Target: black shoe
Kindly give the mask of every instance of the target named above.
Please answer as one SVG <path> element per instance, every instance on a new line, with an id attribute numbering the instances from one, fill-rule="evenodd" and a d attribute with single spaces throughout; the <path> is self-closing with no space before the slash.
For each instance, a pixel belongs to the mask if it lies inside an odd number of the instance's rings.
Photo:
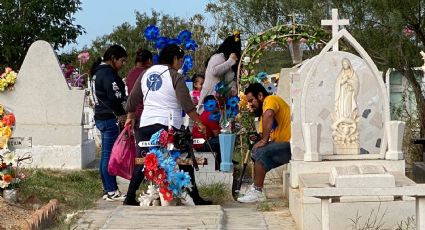
<path id="1" fill-rule="evenodd" d="M 203 198 L 199 198 L 195 200 L 194 198 L 194 201 L 195 205 L 212 205 L 212 201 L 201 199 Z"/>
<path id="2" fill-rule="evenodd" d="M 123 205 L 136 206 L 140 206 L 140 202 L 139 202 L 134 199 L 131 199 L 127 198 L 123 201 Z"/>

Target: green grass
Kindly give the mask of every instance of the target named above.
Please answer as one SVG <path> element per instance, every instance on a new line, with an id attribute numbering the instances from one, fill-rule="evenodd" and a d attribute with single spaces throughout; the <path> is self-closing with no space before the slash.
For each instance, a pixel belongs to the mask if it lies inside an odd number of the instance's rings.
<path id="1" fill-rule="evenodd" d="M 35 170 L 26 170 L 23 172 L 27 175 L 27 179 L 21 183 L 19 190 L 20 194 L 20 200 L 24 202 L 30 199 L 34 201 L 35 200 L 43 205 L 47 204 L 52 199 L 59 199 L 59 214 L 56 218 L 52 227 L 52 229 L 67 229 L 70 227 L 70 223 L 65 223 L 66 214 L 72 213 L 81 210 L 92 208 L 97 200 L 102 196 L 102 188 L 98 170 L 88 170 L 68 171 L 33 169 Z"/>
<path id="2" fill-rule="evenodd" d="M 213 204 L 220 205 L 224 204 L 226 202 L 233 200 L 232 195 L 231 197 L 231 192 L 227 186 L 223 183 L 214 183 L 216 184 L 206 185 L 202 185 L 198 186 L 199 192 L 202 198 L 209 200 L 213 202 Z"/>

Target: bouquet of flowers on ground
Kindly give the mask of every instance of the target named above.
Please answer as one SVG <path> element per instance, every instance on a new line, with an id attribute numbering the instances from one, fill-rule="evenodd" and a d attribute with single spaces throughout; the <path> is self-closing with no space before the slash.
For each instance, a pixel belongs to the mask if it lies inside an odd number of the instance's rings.
<path id="1" fill-rule="evenodd" d="M 0 105 L 0 150 L 3 149 L 7 149 L 7 144 L 12 134 L 15 124 L 15 117 L 11 110 L 5 107 L 1 104 Z"/>
<path id="2" fill-rule="evenodd" d="M 13 152 L 9 151 L 6 151 L 2 154 L 0 154 L 0 188 L 2 189 L 6 189 L 15 188 L 21 180 L 21 179 L 16 173 L 18 159 L 17 155 Z"/>
<path id="3" fill-rule="evenodd" d="M 17 73 L 10 68 L 11 67 L 6 67 L 8 68 L 5 68 L 5 72 L 0 75 L 0 91 L 3 91 L 7 89 L 11 90 L 16 82 L 17 78 Z"/>
<path id="4" fill-rule="evenodd" d="M 150 143 L 155 146 L 149 148 L 149 151 L 144 160 L 144 172 L 146 179 L 155 183 L 159 190 L 159 192 L 163 197 L 165 201 L 170 201 L 174 198 L 184 198 L 187 194 L 185 189 L 190 189 L 191 185 L 190 177 L 188 173 L 183 171 L 179 171 L 176 161 L 180 156 L 180 152 L 176 150 L 170 150 L 174 141 L 174 133 L 171 128 L 169 131 L 161 130 L 151 136 Z"/>
<path id="5" fill-rule="evenodd" d="M 237 115 L 239 111 L 238 104 L 240 100 L 238 96 L 229 96 L 231 89 L 230 84 L 225 82 L 222 80 L 215 85 L 215 94 L 216 100 L 209 100 L 204 103 L 204 108 L 206 111 L 211 112 L 209 119 L 214 120 L 219 122 L 222 129 L 221 130 L 222 133 L 232 133 L 233 129 L 233 124 Z"/>

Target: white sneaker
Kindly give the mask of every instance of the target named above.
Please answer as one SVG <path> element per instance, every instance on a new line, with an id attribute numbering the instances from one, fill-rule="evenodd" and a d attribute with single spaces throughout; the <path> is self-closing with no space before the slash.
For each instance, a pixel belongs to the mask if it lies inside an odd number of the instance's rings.
<path id="1" fill-rule="evenodd" d="M 251 187 L 251 189 L 243 196 L 238 198 L 237 201 L 241 202 L 242 203 L 246 203 L 261 202 L 266 200 L 264 193 L 257 190 L 253 187 Z"/>
<path id="2" fill-rule="evenodd" d="M 195 204 L 192 198 L 188 193 L 184 193 L 181 198 L 180 200 L 183 205 L 186 206 L 195 206 Z"/>
<path id="3" fill-rule="evenodd" d="M 106 199 L 106 201 L 124 201 L 126 197 L 126 195 L 121 193 L 119 190 L 116 190 L 113 194 L 109 194 L 109 192 Z"/>

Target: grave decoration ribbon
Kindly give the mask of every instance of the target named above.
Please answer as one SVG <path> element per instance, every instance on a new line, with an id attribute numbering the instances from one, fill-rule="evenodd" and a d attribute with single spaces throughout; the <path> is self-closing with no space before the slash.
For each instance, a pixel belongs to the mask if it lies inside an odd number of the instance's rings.
<path id="1" fill-rule="evenodd" d="M 177 38 L 171 38 L 160 36 L 160 29 L 154 25 L 149 25 L 144 31 L 144 35 L 146 39 L 154 44 L 154 46 L 158 51 L 164 48 L 168 45 L 175 44 L 179 46 L 183 49 L 190 52 L 195 51 L 198 47 L 197 43 L 192 38 L 192 33 L 188 30 L 183 30 L 178 34 Z M 184 61 L 183 65 L 181 69 L 183 75 L 187 77 L 187 73 L 193 68 L 193 58 L 191 54 L 186 54 L 184 57 Z M 158 63 L 158 56 L 156 53 L 153 58 L 154 65 Z"/>
<path id="2" fill-rule="evenodd" d="M 17 80 L 17 74 L 12 68 L 8 67 L 6 69 L 5 67 L 5 72 L 1 74 L 0 75 L 0 91 L 5 91 L 6 89 L 11 90 L 13 90 L 13 88 Z"/>
<path id="3" fill-rule="evenodd" d="M 183 171 L 179 171 L 177 166 L 176 159 L 180 156 L 180 152 L 175 150 L 169 150 L 174 140 L 173 130 L 167 131 L 162 129 L 151 136 L 150 143 L 158 146 L 150 147 L 144 161 L 144 172 L 146 179 L 155 183 L 160 192 L 163 196 L 164 200 L 170 201 L 175 197 L 182 197 L 185 193 L 184 188 L 188 189 L 192 186 L 190 181 L 190 177 L 188 173 Z"/>

